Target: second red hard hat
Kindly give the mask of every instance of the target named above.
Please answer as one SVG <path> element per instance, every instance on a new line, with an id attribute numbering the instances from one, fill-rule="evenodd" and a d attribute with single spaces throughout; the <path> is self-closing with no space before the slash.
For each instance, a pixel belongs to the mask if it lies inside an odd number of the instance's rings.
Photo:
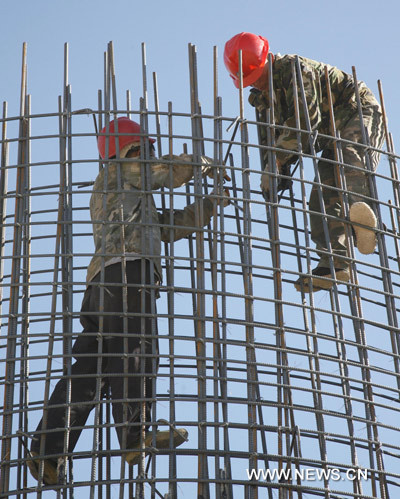
<path id="1" fill-rule="evenodd" d="M 239 51 L 242 50 L 242 59 L 243 87 L 247 87 L 259 79 L 264 69 L 267 59 L 269 48 L 268 40 L 261 36 L 246 32 L 241 32 L 226 42 L 224 52 L 224 63 L 236 87 L 239 88 Z"/>

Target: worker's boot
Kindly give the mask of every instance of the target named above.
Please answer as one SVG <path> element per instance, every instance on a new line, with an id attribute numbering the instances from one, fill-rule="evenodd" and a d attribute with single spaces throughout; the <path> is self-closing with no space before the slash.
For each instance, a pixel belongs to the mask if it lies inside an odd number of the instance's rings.
<path id="1" fill-rule="evenodd" d="M 43 459 L 44 466 L 43 469 L 43 481 L 45 485 L 56 485 L 58 482 L 57 463 L 50 459 Z M 38 454 L 32 450 L 31 452 L 32 459 L 27 460 L 27 465 L 29 469 L 32 476 L 37 480 L 39 480 L 39 472 L 41 459 L 37 458 Z"/>
<path id="2" fill-rule="evenodd" d="M 370 254 L 374 252 L 376 245 L 376 234 L 375 230 L 377 227 L 377 220 L 372 208 L 364 202 L 356 202 L 350 208 L 350 220 L 353 224 L 352 226 L 355 233 L 356 240 L 355 244 L 361 254 Z M 359 226 L 361 225 L 366 227 Z"/>
<path id="3" fill-rule="evenodd" d="M 188 433 L 186 429 L 183 428 L 179 429 L 173 429 L 165 431 L 157 431 L 156 436 L 156 449 L 170 449 L 170 433 L 173 432 L 173 447 L 175 448 L 179 446 L 183 443 L 188 440 Z M 141 455 L 141 453 L 140 450 L 129 452 L 125 455 L 125 459 L 129 465 L 134 465 L 139 463 Z M 145 452 L 147 455 L 152 445 L 153 433 L 146 434 L 144 445 L 145 443 Z M 140 449 L 140 442 L 139 440 L 131 447 Z"/>
<path id="4" fill-rule="evenodd" d="M 294 284 L 297 291 L 310 292 L 310 283 L 312 279 L 312 288 L 313 292 L 324 290 L 328 290 L 333 287 L 334 281 L 330 268 L 322 267 L 317 267 L 312 270 L 312 275 L 304 275 L 300 276 L 298 280 Z M 350 273 L 348 268 L 342 269 L 335 269 L 335 275 L 337 284 L 341 283 L 337 281 L 348 282 L 350 279 Z"/>

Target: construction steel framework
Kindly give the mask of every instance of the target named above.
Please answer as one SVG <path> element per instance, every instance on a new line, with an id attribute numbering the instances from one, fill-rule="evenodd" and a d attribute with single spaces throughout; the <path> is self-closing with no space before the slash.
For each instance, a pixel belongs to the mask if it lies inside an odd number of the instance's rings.
<path id="1" fill-rule="evenodd" d="M 377 172 L 369 176 L 379 222 L 377 251 L 364 257 L 356 251 L 350 226 L 347 235 L 352 278 L 348 284 L 335 284 L 329 291 L 297 292 L 292 284 L 301 274 L 310 273 L 318 258 L 310 239 L 307 197 L 313 183 L 318 157 L 312 146 L 315 136 L 310 128 L 296 131 L 310 136 L 310 153 L 299 152 L 299 166 L 291 188 L 278 200 L 275 175 L 271 175 L 272 201 L 266 204 L 259 189 L 263 150 L 259 147 L 258 134 L 261 124 L 257 117 L 244 118 L 243 88 L 239 89 L 238 110 L 224 117 L 218 92 L 217 51 L 214 51 L 214 114 L 202 114 L 198 87 L 196 47 L 189 45 L 190 109 L 185 113 L 159 109 L 157 77 L 148 86 L 145 48 L 142 44 L 143 95 L 135 109 L 128 91 L 124 105 L 118 106 L 112 42 L 104 55 L 104 89 L 98 93 L 98 109 L 74 109 L 68 77 L 68 45 L 65 49 L 64 89 L 56 112 L 33 116 L 27 87 L 26 45 L 23 49 L 20 114 L 8 117 L 7 104 L 3 103 L 0 176 L 1 220 L 1 359 L 0 385 L 3 392 L 0 497 L 127 498 L 308 498 L 397 498 L 400 493 L 400 371 L 398 314 L 400 277 L 398 160 L 385 116 L 386 145 Z M 154 449 L 134 467 L 126 466 L 116 439 L 109 395 L 98 390 L 95 406 L 74 452 L 61 457 L 58 486 L 45 486 L 40 469 L 38 482 L 31 477 L 27 466 L 30 444 L 56 381 L 71 374 L 73 340 L 80 334 L 79 317 L 87 266 L 93 253 L 92 229 L 88 207 L 94 178 L 103 165 L 96 156 L 95 141 L 97 131 L 117 116 L 128 116 L 141 123 L 144 132 L 155 138 L 158 156 L 190 150 L 196 159 L 205 154 L 227 169 L 231 202 L 226 208 L 215 195 L 212 222 L 182 241 L 164 243 L 163 265 L 164 279 L 153 320 L 158 322 L 159 354 L 154 351 L 153 363 L 159 362 L 150 430 L 165 424 L 188 429 L 188 441 L 176 449 Z M 187 188 L 152 192 L 159 208 L 174 209 L 195 201 L 198 219 L 202 217 L 203 197 L 220 186 L 220 174 L 216 168 L 212 178 L 203 179 L 198 171 Z M 338 176 L 345 220 L 348 220 L 348 202 L 343 183 L 340 135 L 332 129 L 332 139 L 336 145 Z M 293 65 L 297 113 L 304 101 L 301 77 Z M 364 133 L 365 155 L 368 170 L 369 139 Z M 274 165 L 274 146 L 271 133 L 270 160 Z M 267 130 L 275 127 L 271 112 Z M 384 111 L 382 87 L 378 81 L 381 103 Z M 328 218 L 322 208 L 323 223 L 326 229 Z M 70 408 L 68 397 L 64 402 L 67 416 Z M 150 158 L 141 157 L 145 166 Z"/>

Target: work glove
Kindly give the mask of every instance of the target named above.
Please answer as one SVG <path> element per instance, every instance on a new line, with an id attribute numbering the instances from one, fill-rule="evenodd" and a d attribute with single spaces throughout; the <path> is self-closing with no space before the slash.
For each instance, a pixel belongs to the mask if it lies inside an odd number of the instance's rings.
<path id="1" fill-rule="evenodd" d="M 210 169 L 207 174 L 209 178 L 213 179 L 214 178 L 214 174 L 215 168 L 219 168 L 218 169 L 219 171 L 222 170 L 222 176 L 224 180 L 229 181 L 231 180 L 230 176 L 226 173 L 225 166 L 225 165 L 221 166 L 217 166 L 219 167 L 214 166 L 214 169 L 212 166 Z M 217 178 L 219 178 L 219 172 Z"/>
<path id="2" fill-rule="evenodd" d="M 290 189 L 293 183 L 291 176 L 290 165 L 287 164 L 282 166 L 277 162 L 277 168 L 278 172 L 277 181 L 277 193 L 284 192 L 285 190 Z M 271 198 L 269 190 L 270 177 L 269 172 L 270 172 L 268 164 L 261 176 L 261 183 L 260 185 L 264 199 L 268 202 L 271 201 Z M 282 175 L 288 177 L 290 178 L 283 178 Z"/>
<path id="3" fill-rule="evenodd" d="M 203 175 L 207 175 L 208 177 L 213 179 L 214 178 L 214 174 L 215 168 L 217 168 L 222 171 L 223 179 L 228 181 L 232 180 L 231 179 L 225 170 L 225 165 L 217 166 L 219 167 L 216 166 L 214 160 L 206 156 L 201 156 L 201 161 L 203 165 L 202 167 L 202 171 Z"/>
<path id="4" fill-rule="evenodd" d="M 214 197 L 215 196 L 218 201 L 219 202 L 222 196 L 223 202 L 223 206 L 225 207 L 229 205 L 230 203 L 230 196 L 228 188 L 223 188 L 217 187 L 210 193 L 210 197 Z"/>
<path id="5" fill-rule="evenodd" d="M 257 89 L 253 88 L 251 88 L 248 100 L 250 104 L 251 105 L 261 112 L 265 110 L 265 109 L 269 107 L 269 104 L 267 99 L 263 92 Z"/>

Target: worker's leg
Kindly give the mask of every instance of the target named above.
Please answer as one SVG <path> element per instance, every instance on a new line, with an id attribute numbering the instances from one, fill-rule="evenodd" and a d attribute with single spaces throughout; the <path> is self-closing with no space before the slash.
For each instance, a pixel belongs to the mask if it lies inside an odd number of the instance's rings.
<path id="1" fill-rule="evenodd" d="M 345 236 L 339 192 L 333 188 L 336 186 L 334 165 L 333 163 L 324 161 L 324 159 L 333 160 L 334 156 L 332 149 L 325 149 L 318 164 L 321 186 L 314 185 L 311 192 L 309 203 L 311 230 L 311 237 L 316 245 L 317 251 L 320 251 L 318 267 L 326 268 L 330 269 L 330 256 L 328 253 L 328 243 L 324 229 L 321 203 L 319 197 L 319 189 L 322 189 L 322 195 L 326 214 L 333 218 L 328 218 L 328 227 L 329 239 L 331 246 L 333 260 L 333 264 L 336 269 L 346 269 L 349 265 L 342 257 L 347 255 L 345 240 Z M 316 178 L 313 182 L 317 182 Z"/>
<path id="2" fill-rule="evenodd" d="M 375 249 L 377 220 L 374 211 L 374 202 L 369 198 L 373 197 L 370 187 L 371 181 L 371 172 L 375 172 L 380 158 L 379 152 L 372 150 L 368 150 L 362 145 L 353 144 L 342 142 L 343 162 L 347 166 L 343 167 L 348 195 L 350 209 L 349 214 L 355 234 L 355 244 L 360 252 L 366 254 L 372 253 Z M 373 148 L 381 149 L 384 137 L 382 115 L 378 104 L 368 89 L 364 88 L 362 92 L 365 100 L 363 107 L 363 122 L 369 142 Z M 341 137 L 348 141 L 360 143 L 362 139 L 359 116 L 355 115 L 341 131 Z"/>
<path id="3" fill-rule="evenodd" d="M 71 377 L 62 377 L 56 385 L 52 393 L 47 406 L 47 421 L 43 429 L 43 418 L 37 427 L 31 447 L 31 451 L 34 456 L 40 454 L 41 439 L 44 438 L 44 454 L 53 457 L 49 459 L 50 465 L 45 468 L 45 476 L 48 469 L 56 468 L 57 458 L 64 455 L 64 440 L 66 436 L 66 405 L 68 401 L 68 393 L 70 393 L 70 400 L 71 404 L 69 413 L 70 423 L 70 431 L 68 437 L 68 452 L 72 452 L 76 444 L 83 427 L 92 408 L 96 387 L 97 355 L 97 340 L 95 335 L 89 335 L 98 331 L 97 316 L 85 315 L 92 311 L 98 311 L 97 304 L 93 304 L 92 288 L 90 285 L 86 290 L 82 304 L 81 317 L 81 322 L 84 328 L 73 348 L 73 353 L 76 357 L 76 361 L 71 365 Z M 32 474 L 37 478 L 39 461 L 29 463 Z M 57 482 L 56 476 L 51 474 L 45 478 L 45 483 L 52 484 Z"/>
<path id="4" fill-rule="evenodd" d="M 371 150 L 367 153 L 367 149 L 362 143 L 362 135 L 359 115 L 356 111 L 352 118 L 341 126 L 340 118 L 337 119 L 337 127 L 340 131 L 342 139 L 354 143 L 341 142 L 341 147 L 343 159 L 343 171 L 346 181 L 346 187 L 350 207 L 358 202 L 363 202 L 372 207 L 372 201 L 361 196 L 371 197 L 370 186 L 370 176 L 367 172 L 367 161 L 366 157 L 368 153 L 368 162 L 372 172 L 376 170 L 380 156 L 379 152 Z M 340 255 L 346 255 L 344 232 L 344 224 L 340 222 L 341 214 L 340 193 L 325 186 L 336 186 L 334 163 L 326 163 L 323 159 L 334 160 L 333 149 L 329 148 L 324 151 L 319 166 L 319 170 L 323 187 L 326 213 L 336 217 L 340 220 L 329 221 L 329 232 L 335 265 L 341 268 L 345 265 L 340 259 Z M 366 87 L 362 86 L 361 92 L 363 101 L 363 125 L 372 148 L 380 149 L 384 140 L 382 114 L 379 105 L 372 94 Z M 327 250 L 326 240 L 323 230 L 322 219 L 319 214 L 321 210 L 317 188 L 313 187 L 310 199 L 310 209 L 319 213 L 311 217 L 312 238 L 318 249 Z M 321 256 L 320 266 L 329 264 L 329 258 Z M 371 210 L 366 210 L 366 221 Z"/>
<path id="5" fill-rule="evenodd" d="M 119 440 L 121 447 L 130 448 L 139 440 L 141 412 L 144 402 L 145 406 L 145 421 L 150 421 L 152 400 L 154 396 L 153 389 L 153 380 L 156 375 L 158 366 L 158 342 L 157 335 L 156 302 L 157 290 L 145 287 L 141 284 L 158 285 L 156 278 L 150 279 L 150 262 L 146 260 L 137 260 L 126 263 L 126 288 L 119 286 L 110 287 L 109 308 L 115 313 L 107 318 L 107 329 L 111 333 L 108 341 L 109 355 L 106 370 L 108 377 L 113 403 L 113 416 Z M 113 271 L 115 278 L 121 279 L 122 273 L 120 265 L 114 265 Z M 122 315 L 124 300 L 129 314 L 125 321 Z M 124 444 L 124 432 L 122 428 L 126 428 L 126 441 Z"/>
<path id="6" fill-rule="evenodd" d="M 344 167 L 344 173 L 346 178 L 347 190 L 349 194 L 349 202 L 350 206 L 357 202 L 364 202 L 373 207 L 373 202 L 361 196 L 366 196 L 371 197 L 370 186 L 370 175 L 367 173 L 368 165 L 372 172 L 375 172 L 379 162 L 380 157 L 380 153 L 371 149 L 369 150 L 361 143 L 363 142 L 359 115 L 356 112 L 353 117 L 340 129 L 341 139 L 361 144 L 348 144 L 342 141 L 341 146 L 343 157 L 343 163 L 352 166 Z M 380 106 L 371 92 L 363 85 L 361 91 L 363 102 L 362 113 L 363 111 L 363 123 L 371 148 L 381 149 L 384 139 L 383 121 Z"/>
<path id="7" fill-rule="evenodd" d="M 312 276 L 302 274 L 294 284 L 297 291 L 309 292 L 311 281 L 313 291 L 324 289 L 329 289 L 333 286 L 334 280 L 341 282 L 348 282 L 350 278 L 349 267 L 345 257 L 346 253 L 344 226 L 341 220 L 341 206 L 338 192 L 331 187 L 335 187 L 334 164 L 326 161 L 333 158 L 333 151 L 327 149 L 323 151 L 322 157 L 318 164 L 318 168 L 321 185 L 317 184 L 317 178 L 314 179 L 315 184 L 312 189 L 309 204 L 311 228 L 311 236 L 316 245 L 319 261 L 317 267 L 312 270 Z M 327 218 L 328 235 L 324 229 L 323 211 L 320 200 L 321 195 Z M 335 271 L 334 275 L 331 269 L 331 262 Z"/>

